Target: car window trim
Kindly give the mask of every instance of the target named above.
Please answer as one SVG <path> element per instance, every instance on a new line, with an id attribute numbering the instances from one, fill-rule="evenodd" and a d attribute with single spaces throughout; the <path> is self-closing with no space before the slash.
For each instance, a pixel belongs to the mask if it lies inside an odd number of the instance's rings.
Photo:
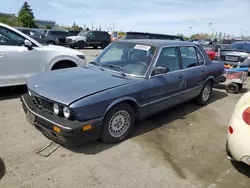
<path id="1" fill-rule="evenodd" d="M 205 66 L 206 62 L 206 60 L 204 56 L 201 52 L 200 49 L 197 48 L 197 46 L 188 44 L 189 45 L 175 45 L 161 46 L 158 53 L 152 66 L 151 69 L 148 70 L 148 74 L 147 75 L 148 79 L 150 79 L 154 77 L 161 76 L 168 74 L 179 72 L 187 70 L 195 69 L 200 67 Z M 203 65 L 195 66 L 197 67 L 192 67 L 185 69 L 184 70 L 183 65 L 181 62 L 182 66 L 181 67 L 182 69 L 179 70 L 166 73 L 152 76 L 153 69 L 155 68 L 156 63 L 158 60 L 160 55 L 163 48 L 165 48 L 166 47 L 178 47 L 176 48 L 185 47 L 193 47 L 200 52 L 201 55 L 204 60 L 204 61 Z M 181 54 L 179 51 L 179 55 L 181 56 Z"/>

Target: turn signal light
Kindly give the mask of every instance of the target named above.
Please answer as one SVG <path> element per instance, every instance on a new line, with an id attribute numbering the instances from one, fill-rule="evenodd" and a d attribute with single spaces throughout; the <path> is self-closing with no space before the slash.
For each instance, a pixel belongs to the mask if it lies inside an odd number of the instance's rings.
<path id="1" fill-rule="evenodd" d="M 231 135 L 232 133 L 233 135 L 233 129 L 230 125 L 228 129 Z"/>
<path id="2" fill-rule="evenodd" d="M 92 125 L 88 124 L 90 125 L 87 125 L 83 126 L 83 131 L 86 131 L 92 129 Z"/>
<path id="3" fill-rule="evenodd" d="M 59 128 L 55 126 L 53 126 L 53 131 L 58 132 L 56 133 L 60 133 L 61 132 L 60 128 Z"/>
<path id="4" fill-rule="evenodd" d="M 250 107 L 249 107 L 245 109 L 242 115 L 242 117 L 246 124 L 247 123 L 249 126 L 250 124 Z"/>

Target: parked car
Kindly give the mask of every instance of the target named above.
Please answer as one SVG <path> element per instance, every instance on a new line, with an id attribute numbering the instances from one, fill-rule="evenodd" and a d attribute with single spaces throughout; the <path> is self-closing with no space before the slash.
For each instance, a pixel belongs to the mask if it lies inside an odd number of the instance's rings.
<path id="1" fill-rule="evenodd" d="M 29 28 L 17 27 L 15 28 L 17 29 L 25 34 L 39 42 L 39 43 L 44 44 L 58 45 L 59 44 L 59 40 L 55 37 L 51 36 L 47 36 L 35 30 Z"/>
<path id="2" fill-rule="evenodd" d="M 52 139 L 67 145 L 77 145 L 82 143 L 100 138 L 105 142 L 112 143 L 116 143 L 122 141 L 131 133 L 136 120 L 142 119 L 165 109 L 195 98 L 198 104 L 203 105 L 207 104 L 210 99 L 213 85 L 223 79 L 224 67 L 223 63 L 211 61 L 203 49 L 191 43 L 182 41 L 150 40 L 122 40 L 111 43 L 93 62 L 90 62 L 86 68 L 73 68 L 67 71 L 63 70 L 44 73 L 33 76 L 27 80 L 28 92 L 21 97 L 24 110 L 29 120 L 43 133 Z"/>
<path id="3" fill-rule="evenodd" d="M 153 39 L 170 40 L 175 40 L 184 41 L 183 37 L 179 36 L 170 35 L 162 34 L 151 33 L 141 32 L 126 32 L 125 40 L 126 39 Z"/>
<path id="4" fill-rule="evenodd" d="M 14 28 L 8 26 L 0 23 L 0 87 L 8 86 L 21 85 L 25 84 L 26 80 L 28 77 L 37 73 L 52 70 L 77 66 L 86 66 L 86 61 L 85 56 L 83 53 L 70 49 L 62 47 L 52 45 L 44 46 L 39 43 L 35 40 Z"/>
<path id="5" fill-rule="evenodd" d="M 102 31 L 82 31 L 76 36 L 70 36 L 66 38 L 67 45 L 68 45 L 72 48 L 76 47 L 80 49 L 83 49 L 84 47 L 91 46 L 94 48 L 98 48 L 99 45 L 103 49 L 108 45 L 109 45 L 111 41 L 111 38 L 108 32 Z"/>
<path id="6" fill-rule="evenodd" d="M 228 135 L 226 147 L 227 152 L 230 159 L 245 163 L 250 166 L 250 149 L 249 145 L 250 139 L 250 92 L 247 92 L 240 98 L 236 105 L 228 126 Z"/>
<path id="7" fill-rule="evenodd" d="M 69 35 L 69 32 L 65 30 L 48 30 L 46 34 L 46 36 L 50 36 L 55 37 L 59 40 L 59 44 L 61 45 L 65 45 L 66 43 L 66 37 L 70 36 Z"/>
<path id="8" fill-rule="evenodd" d="M 236 42 L 229 45 L 227 47 L 216 54 L 215 59 L 221 61 L 228 67 L 234 68 L 239 67 L 241 68 L 246 67 L 250 68 L 250 42 L 246 42 L 244 41 L 242 42 Z M 250 69 L 249 70 L 250 72 Z"/>
<path id="9" fill-rule="evenodd" d="M 212 61 L 213 59 L 214 61 L 214 58 L 217 52 L 218 53 L 222 48 L 223 50 L 226 46 L 227 45 L 222 45 L 218 44 L 214 45 L 208 45 L 205 44 L 201 45 L 202 47 L 206 52 Z"/>
<path id="10" fill-rule="evenodd" d="M 69 30 L 68 33 L 69 31 L 69 36 L 76 36 L 82 31 L 77 30 L 79 31 L 75 30 Z"/>

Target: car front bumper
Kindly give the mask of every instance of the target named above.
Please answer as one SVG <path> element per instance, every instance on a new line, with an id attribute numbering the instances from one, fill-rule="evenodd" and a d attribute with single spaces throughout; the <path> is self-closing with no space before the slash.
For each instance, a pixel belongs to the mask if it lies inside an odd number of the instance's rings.
<path id="1" fill-rule="evenodd" d="M 66 39 L 66 44 L 71 47 L 77 47 L 77 42 L 75 41 L 67 41 Z"/>
<path id="2" fill-rule="evenodd" d="M 36 127 L 39 131 L 52 140 L 61 144 L 70 146 L 74 146 L 83 144 L 87 142 L 99 139 L 101 131 L 102 125 L 102 118 L 91 120 L 86 122 L 82 122 L 67 120 L 45 111 L 38 108 L 35 104 L 32 99 L 28 94 L 24 94 L 21 98 L 22 106 L 25 113 L 28 119 L 28 115 L 32 114 L 33 119 L 30 123 Z M 91 125 L 92 128 L 83 132 L 83 127 L 87 125 Z M 60 133 L 53 130 L 53 126 L 54 126 L 60 129 Z"/>
<path id="3" fill-rule="evenodd" d="M 228 148 L 230 153 L 235 160 L 243 162 L 247 164 L 248 165 L 250 165 L 250 149 L 249 145 L 250 141 L 250 126 L 245 123 L 240 117 L 235 114 L 233 114 L 231 118 L 229 126 L 231 126 L 233 130 L 233 131 L 232 135 L 228 130 Z"/>

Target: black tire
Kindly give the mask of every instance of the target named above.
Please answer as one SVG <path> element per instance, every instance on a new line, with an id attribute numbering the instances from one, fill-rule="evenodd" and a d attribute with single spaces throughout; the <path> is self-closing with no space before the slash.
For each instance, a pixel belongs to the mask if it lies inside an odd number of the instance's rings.
<path id="1" fill-rule="evenodd" d="M 76 66 L 73 62 L 67 61 L 62 61 L 64 62 L 59 62 L 54 65 L 52 69 L 52 70 L 56 70 L 60 69 L 69 68 L 76 67 Z"/>
<path id="2" fill-rule="evenodd" d="M 213 85 L 211 81 L 207 81 L 203 87 L 200 93 L 196 99 L 197 104 L 198 104 L 202 106 L 207 105 L 211 97 L 212 93 L 212 89 Z M 204 92 L 207 92 L 208 96 L 209 97 L 204 97 Z M 208 92 L 207 90 L 208 88 Z"/>
<path id="3" fill-rule="evenodd" d="M 93 46 L 94 49 L 97 49 L 99 47 L 97 46 Z"/>
<path id="4" fill-rule="evenodd" d="M 68 46 L 72 49 L 76 48 L 73 46 L 72 46 Z"/>
<path id="5" fill-rule="evenodd" d="M 85 45 L 86 46 L 84 41 L 81 41 L 77 42 L 77 45 L 78 49 L 84 49 Z"/>
<path id="6" fill-rule="evenodd" d="M 103 126 L 101 134 L 101 140 L 104 142 L 113 144 L 116 143 L 120 142 L 126 139 L 132 131 L 135 123 L 135 112 L 133 108 L 128 104 L 126 103 L 121 103 L 123 104 L 119 104 L 111 109 L 106 115 L 103 122 Z M 126 118 L 126 114 L 129 115 L 130 120 L 130 124 L 126 127 L 122 127 L 124 126 L 123 121 L 116 120 L 115 118 L 120 118 L 119 113 L 124 113 Z M 113 128 L 119 129 L 120 125 L 122 128 L 119 130 L 123 131 L 124 128 L 124 130 L 123 134 L 114 136 L 114 135 L 111 134 L 119 134 L 119 132 L 117 129 L 117 132 L 113 129 L 114 130 L 110 130 L 112 127 L 113 126 L 109 126 L 112 120 L 113 117 L 113 121 L 117 121 L 118 125 L 114 125 Z M 124 116 L 122 116 L 123 118 L 123 120 L 125 120 Z M 121 125 L 118 124 L 121 123 Z M 110 132 L 114 131 L 113 132 L 113 133 Z"/>
<path id="7" fill-rule="evenodd" d="M 6 170 L 4 162 L 0 157 L 0 181 L 6 172 Z"/>
<path id="8" fill-rule="evenodd" d="M 55 45 L 57 44 L 53 41 L 48 41 L 47 44 Z"/>
<path id="9" fill-rule="evenodd" d="M 226 91 L 229 93 L 234 94 L 238 94 L 240 90 L 239 85 L 235 83 L 231 83 L 226 86 Z"/>
<path id="10" fill-rule="evenodd" d="M 108 46 L 108 42 L 105 42 L 105 41 L 101 43 L 101 48 L 103 49 L 107 47 Z"/>

